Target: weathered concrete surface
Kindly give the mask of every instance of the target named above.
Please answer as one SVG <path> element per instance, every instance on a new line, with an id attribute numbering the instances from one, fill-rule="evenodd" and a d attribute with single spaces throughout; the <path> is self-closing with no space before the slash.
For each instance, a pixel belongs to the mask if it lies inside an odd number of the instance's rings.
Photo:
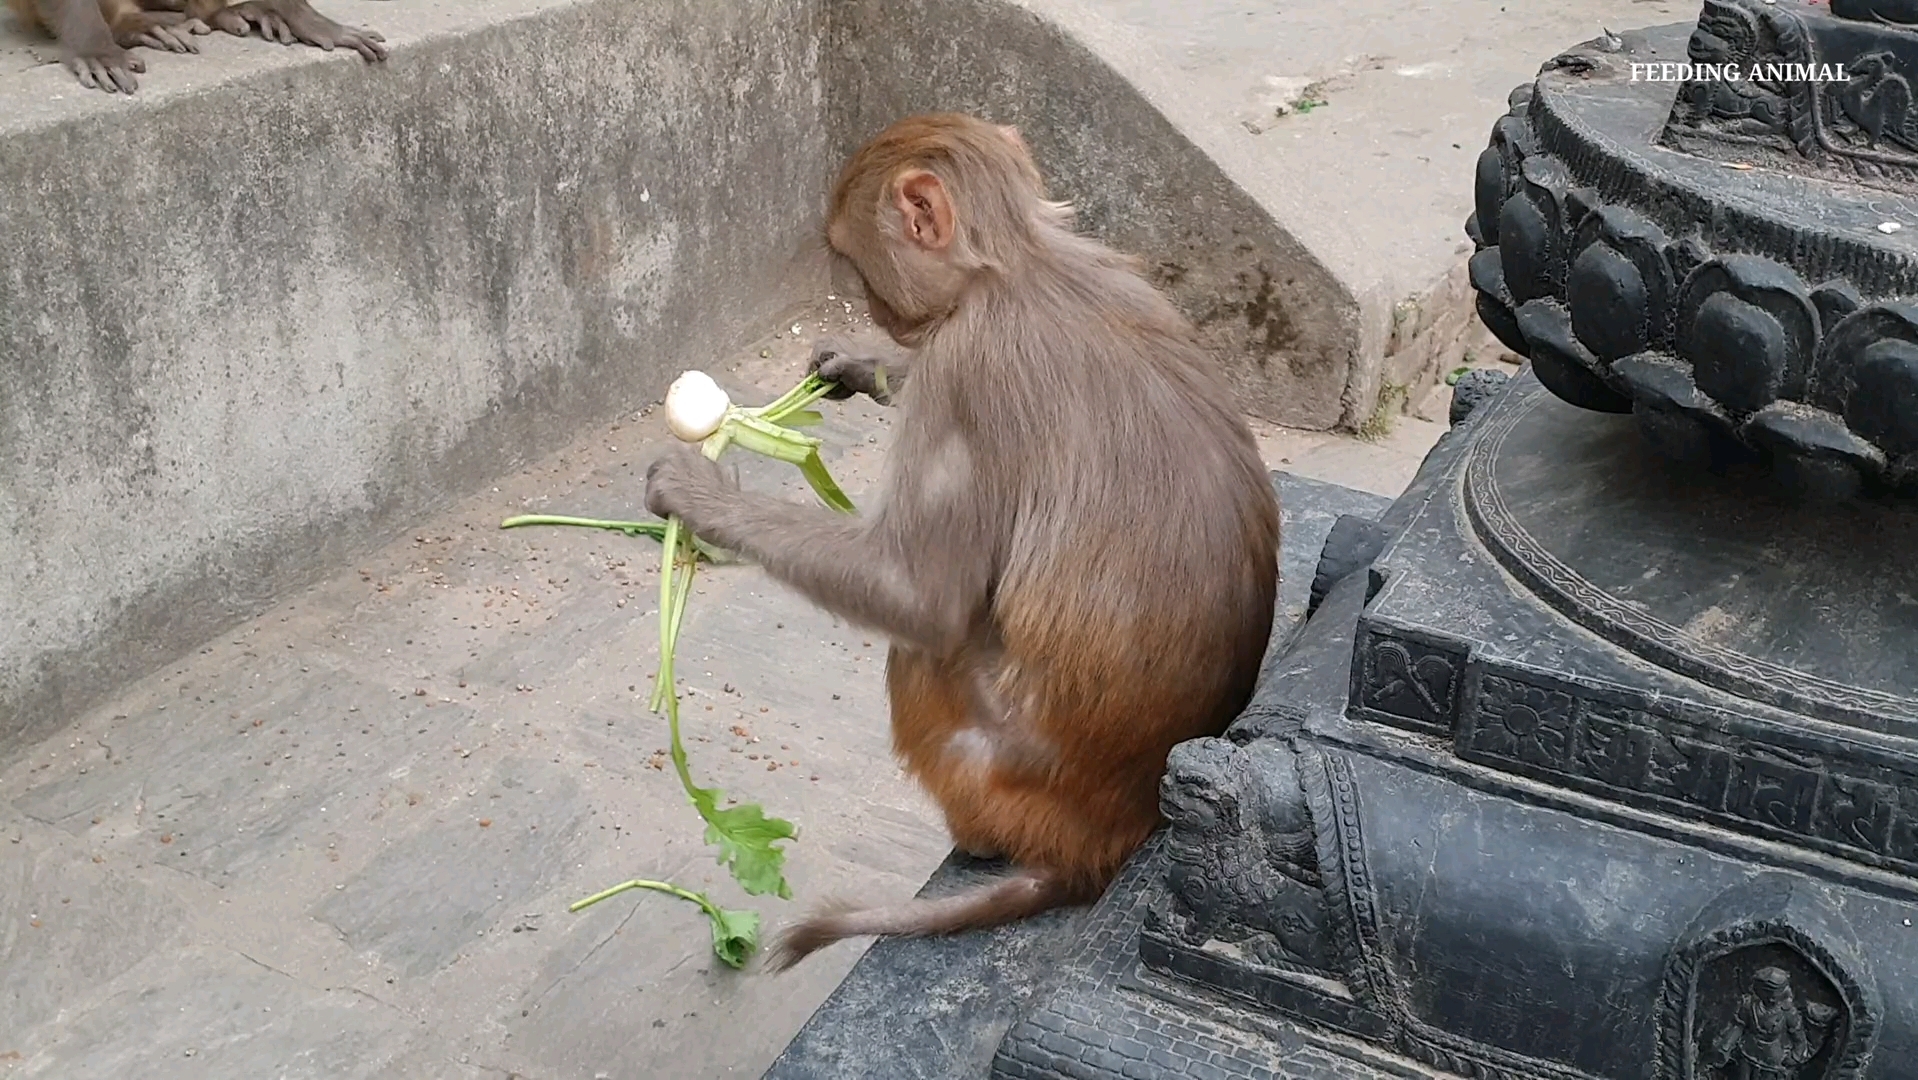
<path id="1" fill-rule="evenodd" d="M 846 0 L 833 10 L 828 99 L 843 146 L 864 137 L 901 111 L 930 108 L 975 109 L 1022 126 L 1061 194 L 1076 201 L 1098 230 L 1150 258 L 1165 283 L 1228 354 L 1246 409 L 1267 421 L 1309 429 L 1356 428 L 1370 419 L 1388 383 L 1388 405 L 1411 403 L 1466 351 L 1496 348 L 1473 319 L 1464 269 L 1473 162 L 1512 87 L 1531 78 L 1542 61 L 1602 29 L 1654 21 L 1684 6 L 1657 0 L 1594 0 L 1528 5 L 1501 0 L 1368 0 L 1257 5 L 1215 0 Z M 1295 100 L 1310 86 L 1327 107 L 1279 117 L 1274 105 Z"/>
<path id="2" fill-rule="evenodd" d="M 572 445 L 485 486 L 324 582 L 289 596 L 0 763 L 0 1078 L 177 1080 L 262 1076 L 565 1080 L 759 1075 L 863 953 L 863 942 L 838 946 L 778 979 L 715 965 L 702 919 L 689 904 L 634 892 L 573 916 L 566 903 L 630 876 L 666 877 L 783 923 L 796 906 L 743 897 L 714 863 L 663 759 L 663 722 L 644 711 L 656 652 L 656 544 L 572 528 L 498 531 L 498 520 L 520 511 L 632 517 L 662 434 L 653 415 L 588 428 Z M 745 566 L 709 569 L 696 587 L 681 654 L 688 738 L 697 777 L 799 824 L 788 870 L 800 905 L 859 887 L 884 898 L 911 895 L 948 851 L 936 814 L 889 759 L 879 648 Z M 779 321 L 779 337 L 703 366 L 764 400 L 791 383 L 816 332 L 861 325 L 835 303 L 827 316 Z M 890 437 L 888 412 L 851 402 L 827 408 L 829 464 L 857 500 L 868 491 Z M 1333 439 L 1303 455 L 1383 489 L 1399 481 L 1396 456 L 1363 443 L 1332 459 Z M 1285 608 L 1296 615 L 1307 579 L 1295 503 Z M 745 457 L 746 482 L 799 493 L 788 470 Z"/>
<path id="3" fill-rule="evenodd" d="M 0 742 L 39 731 L 431 511 L 446 498 L 566 443 L 572 426 L 654 401 L 689 355 L 713 354 L 766 324 L 808 279 L 788 265 L 810 231 L 830 166 L 819 58 L 824 19 L 817 0 L 496 2 L 423 7 L 338 1 L 337 16 L 379 26 L 397 48 L 385 65 L 216 35 L 202 57 L 155 56 L 134 99 L 81 90 L 57 65 L 0 76 L 0 516 Z"/>
<path id="4" fill-rule="evenodd" d="M 783 923 L 796 905 L 743 897 L 701 842 L 702 827 L 663 762 L 664 721 L 644 711 L 657 650 L 657 543 L 612 533 L 555 527 L 499 531 L 500 519 L 522 511 L 636 517 L 645 466 L 662 448 L 656 416 L 589 428 L 567 449 L 491 484 L 322 584 L 287 598 L 0 765 L 0 1077 L 58 1080 L 223 1080 L 244 1077 L 607 1080 L 758 1075 L 860 954 L 841 947 L 778 979 L 717 965 L 698 909 L 671 897 L 635 891 L 572 915 L 565 904 L 633 876 L 668 878 Z M 696 777 L 798 823 L 787 871 L 800 904 L 857 886 L 882 896 L 910 896 L 948 849 L 936 816 L 890 760 L 881 675 L 883 649 L 745 566 L 705 570 L 692 597 L 680 653 L 683 714 Z M 827 407 L 828 463 L 857 500 L 868 490 L 891 430 L 884 409 L 848 402 Z M 803 371 L 804 345 L 786 336 L 704 367 L 752 389 L 744 400 L 767 400 Z M 745 483 L 800 494 L 792 469 L 742 456 Z"/>

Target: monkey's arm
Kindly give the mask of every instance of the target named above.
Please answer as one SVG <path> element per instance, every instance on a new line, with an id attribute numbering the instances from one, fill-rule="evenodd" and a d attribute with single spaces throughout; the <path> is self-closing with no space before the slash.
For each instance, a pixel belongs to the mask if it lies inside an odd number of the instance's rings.
<path id="1" fill-rule="evenodd" d="M 676 515 L 703 540 L 741 554 L 830 612 L 901 642 L 937 653 L 946 653 L 966 640 L 976 610 L 986 593 L 991 571 L 989 556 L 981 548 L 941 543 L 941 558 L 913 567 L 899 554 L 916 546 L 861 518 L 739 489 L 717 465 L 690 448 L 681 448 L 656 460 L 647 473 L 646 507 L 661 517 Z"/>
<path id="2" fill-rule="evenodd" d="M 861 342 L 835 336 L 821 339 L 815 345 L 808 369 L 839 386 L 826 396 L 833 400 L 843 400 L 857 393 L 865 394 L 881 405 L 892 405 L 911 371 L 913 354 L 902 347 L 890 344 Z"/>

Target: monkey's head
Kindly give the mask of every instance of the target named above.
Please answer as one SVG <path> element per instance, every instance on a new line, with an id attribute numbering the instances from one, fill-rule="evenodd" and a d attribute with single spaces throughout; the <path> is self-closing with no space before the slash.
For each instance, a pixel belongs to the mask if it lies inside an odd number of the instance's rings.
<path id="1" fill-rule="evenodd" d="M 914 116 L 893 124 L 853 154 L 833 190 L 826 237 L 830 250 L 858 273 L 874 323 L 903 345 L 915 346 L 955 308 L 970 285 L 983 274 L 1002 271 L 1035 247 L 1040 229 L 1060 223 L 1062 206 L 1046 201 L 1039 171 L 1017 130 L 959 113 Z"/>

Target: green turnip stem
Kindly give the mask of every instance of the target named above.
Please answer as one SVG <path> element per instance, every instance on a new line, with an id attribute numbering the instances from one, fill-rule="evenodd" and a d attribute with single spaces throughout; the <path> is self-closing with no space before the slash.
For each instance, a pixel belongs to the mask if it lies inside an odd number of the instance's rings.
<path id="1" fill-rule="evenodd" d="M 712 918 L 719 918 L 719 910 L 704 896 L 666 882 L 643 879 L 634 879 L 609 888 L 569 905 L 568 912 L 575 912 L 624 892 L 636 889 L 647 889 L 667 893 L 697 904 Z"/>
<path id="2" fill-rule="evenodd" d="M 662 520 L 635 521 L 604 520 L 555 515 L 520 515 L 501 521 L 500 528 L 540 525 L 596 528 L 621 532 L 631 536 L 646 536 L 663 540 L 667 523 Z M 710 562 L 730 561 L 730 554 L 693 537 L 692 542 L 700 557 Z"/>
<path id="3" fill-rule="evenodd" d="M 694 787 L 680 733 L 673 669 L 673 661 L 677 638 L 697 561 L 690 532 L 685 529 L 680 518 L 675 515 L 666 520 L 663 542 L 660 613 L 660 662 L 650 707 L 655 712 L 665 709 L 669 723 L 671 759 L 690 799 Z M 723 428 L 702 444 L 702 454 L 710 460 L 717 460 L 730 441 L 727 430 Z"/>
<path id="4" fill-rule="evenodd" d="M 809 375 L 792 389 L 773 402 L 754 411 L 758 415 L 776 424 L 792 414 L 805 409 L 819 400 L 832 390 L 835 384 L 822 380 L 816 373 Z"/>
<path id="5" fill-rule="evenodd" d="M 658 538 L 663 536 L 666 526 L 664 521 L 621 521 L 594 519 L 554 515 L 521 515 L 503 520 L 500 527 L 505 528 L 534 525 L 572 526 L 615 530 L 634 535 L 646 535 Z"/>

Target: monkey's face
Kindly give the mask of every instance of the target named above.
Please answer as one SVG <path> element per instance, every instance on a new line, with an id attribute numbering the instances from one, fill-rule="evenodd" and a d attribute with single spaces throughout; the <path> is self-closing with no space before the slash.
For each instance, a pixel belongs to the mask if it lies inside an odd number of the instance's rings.
<path id="1" fill-rule="evenodd" d="M 834 223 L 828 234 L 832 263 L 831 279 L 836 291 L 850 299 L 864 299 L 872 323 L 897 341 L 909 345 L 905 338 L 911 336 L 912 327 L 884 299 L 880 291 L 875 289 L 865 270 L 851 252 L 859 249 L 843 219 Z"/>
<path id="2" fill-rule="evenodd" d="M 891 126 L 854 154 L 834 186 L 827 237 L 830 248 L 857 270 L 874 322 L 901 344 L 915 346 L 954 309 L 982 269 L 1018 256 L 1031 217 L 1056 217 L 1055 209 L 1042 204 L 1043 182 L 1027 145 L 1016 129 L 957 113 L 908 117 Z"/>

